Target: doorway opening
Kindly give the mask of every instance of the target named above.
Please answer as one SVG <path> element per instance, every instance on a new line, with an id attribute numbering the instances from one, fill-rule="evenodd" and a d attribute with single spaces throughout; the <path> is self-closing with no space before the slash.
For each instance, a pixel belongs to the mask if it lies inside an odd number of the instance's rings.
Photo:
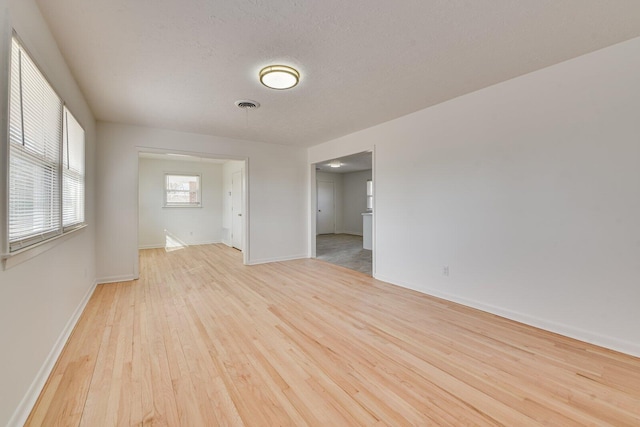
<path id="1" fill-rule="evenodd" d="M 313 164 L 315 180 L 315 232 L 312 238 L 312 255 L 319 259 L 367 274 L 373 275 L 373 183 L 373 152 L 363 152 Z"/>
<path id="2" fill-rule="evenodd" d="M 193 153 L 186 154 L 156 150 L 140 151 L 138 155 L 138 249 L 162 248 L 168 252 L 178 251 L 192 245 L 221 244 L 236 248 L 243 253 L 243 263 L 248 263 L 248 240 L 246 206 L 247 207 L 246 160 L 207 157 L 207 154 Z"/>

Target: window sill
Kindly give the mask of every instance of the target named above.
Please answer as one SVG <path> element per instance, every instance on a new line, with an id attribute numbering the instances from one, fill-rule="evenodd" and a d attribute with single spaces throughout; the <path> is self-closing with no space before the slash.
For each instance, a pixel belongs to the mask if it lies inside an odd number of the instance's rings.
<path id="1" fill-rule="evenodd" d="M 82 230 L 87 227 L 87 223 L 71 229 L 60 235 L 39 243 L 9 254 L 4 254 L 2 257 L 3 270 L 7 270 L 13 267 L 31 259 L 49 250 L 72 237 L 76 232 Z"/>
<path id="2" fill-rule="evenodd" d="M 161 207 L 164 208 L 170 208 L 168 209 L 177 208 L 202 208 L 202 205 L 185 205 L 181 206 L 177 205 L 165 205 Z"/>

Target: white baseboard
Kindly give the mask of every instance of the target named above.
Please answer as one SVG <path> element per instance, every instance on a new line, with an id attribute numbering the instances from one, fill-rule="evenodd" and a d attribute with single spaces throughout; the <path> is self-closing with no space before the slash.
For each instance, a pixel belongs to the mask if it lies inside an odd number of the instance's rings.
<path id="1" fill-rule="evenodd" d="M 299 259 L 304 259 L 309 258 L 307 254 L 299 254 L 301 255 L 286 256 L 282 257 L 266 258 L 254 260 L 249 260 L 247 265 L 256 265 L 275 262 L 289 261 Z"/>
<path id="2" fill-rule="evenodd" d="M 186 242 L 184 243 L 188 246 L 206 245 L 210 244 L 214 244 L 225 243 L 217 239 L 217 241 L 204 241 Z M 139 245 L 138 249 L 158 249 L 165 248 L 165 243 L 158 243 L 160 244 Z"/>
<path id="3" fill-rule="evenodd" d="M 578 340 L 623 353 L 638 357 L 640 357 L 640 344 L 618 339 L 571 326 L 522 313 L 472 300 L 453 295 L 430 289 L 418 288 L 408 283 L 403 283 L 379 276 L 374 277 L 382 281 L 453 302 L 466 306 L 474 308 L 512 320 Z"/>
<path id="4" fill-rule="evenodd" d="M 164 248 L 165 246 L 165 244 L 151 244 L 149 245 L 139 245 L 138 249 L 140 250 L 149 249 L 155 249 Z"/>
<path id="5" fill-rule="evenodd" d="M 29 388 L 7 424 L 8 427 L 17 426 L 23 426 L 35 404 L 67 341 L 85 308 L 96 287 L 97 281 L 89 289 L 66 324 Z"/>
<path id="6" fill-rule="evenodd" d="M 333 233 L 326 233 L 329 234 L 334 234 L 336 235 L 341 234 L 345 234 L 359 236 L 363 236 L 363 234 L 362 232 L 352 231 L 341 230 L 337 230 Z M 323 234 L 316 233 L 316 236 L 321 235 Z"/>
<path id="7" fill-rule="evenodd" d="M 223 243 L 221 240 L 218 240 L 214 241 L 197 241 L 192 243 L 188 243 L 189 246 L 206 245 L 214 244 L 218 244 Z"/>
<path id="8" fill-rule="evenodd" d="M 104 284 L 122 282 L 136 280 L 139 278 L 132 274 L 130 275 L 124 275 L 110 276 L 99 278 L 96 280 L 97 284 Z"/>

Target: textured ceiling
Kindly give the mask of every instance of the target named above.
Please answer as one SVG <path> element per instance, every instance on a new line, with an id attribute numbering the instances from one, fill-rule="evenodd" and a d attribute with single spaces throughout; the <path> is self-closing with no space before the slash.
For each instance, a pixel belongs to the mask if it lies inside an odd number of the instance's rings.
<path id="1" fill-rule="evenodd" d="M 316 163 L 316 169 L 317 171 L 333 173 L 348 173 L 368 170 L 372 169 L 372 152 L 363 152 L 343 157 L 334 159 L 324 162 Z M 341 166 L 337 168 L 332 168 L 330 164 L 336 160 L 340 162 Z"/>
<path id="2" fill-rule="evenodd" d="M 274 143 L 308 146 L 338 137 L 503 81 L 640 35 L 640 0 L 322 0 L 37 0 L 68 63 L 98 120 L 165 128 Z M 283 63 L 296 67 L 302 74 L 300 85 L 289 91 L 272 91 L 259 84 L 257 74 L 263 66 Z M 251 99 L 262 103 L 259 109 L 246 112 L 233 105 L 237 99 Z"/>

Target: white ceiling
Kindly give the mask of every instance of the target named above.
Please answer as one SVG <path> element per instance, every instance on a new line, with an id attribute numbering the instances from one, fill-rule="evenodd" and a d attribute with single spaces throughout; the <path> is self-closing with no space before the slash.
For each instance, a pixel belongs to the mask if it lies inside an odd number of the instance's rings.
<path id="1" fill-rule="evenodd" d="M 334 173 L 348 173 L 373 169 L 372 168 L 372 152 L 364 152 L 330 160 L 324 162 L 316 163 L 316 170 L 318 171 Z M 330 163 L 335 160 L 338 160 L 341 164 L 341 166 L 337 168 L 331 168 Z"/>
<path id="2" fill-rule="evenodd" d="M 196 162 L 216 164 L 223 164 L 229 161 L 225 159 L 220 159 L 201 157 L 194 156 L 181 154 L 140 152 L 139 155 L 140 158 L 168 161 L 177 161 Z"/>
<path id="3" fill-rule="evenodd" d="M 322 0 L 37 0 L 69 65 L 84 92 L 97 119 L 305 147 L 329 140 L 621 41 L 640 36 L 640 0 Z M 296 67 L 302 74 L 300 85 L 289 91 L 273 91 L 259 84 L 257 74 L 263 66 L 282 63 Z M 261 108 L 246 112 L 233 105 L 238 98 L 259 101 Z"/>

